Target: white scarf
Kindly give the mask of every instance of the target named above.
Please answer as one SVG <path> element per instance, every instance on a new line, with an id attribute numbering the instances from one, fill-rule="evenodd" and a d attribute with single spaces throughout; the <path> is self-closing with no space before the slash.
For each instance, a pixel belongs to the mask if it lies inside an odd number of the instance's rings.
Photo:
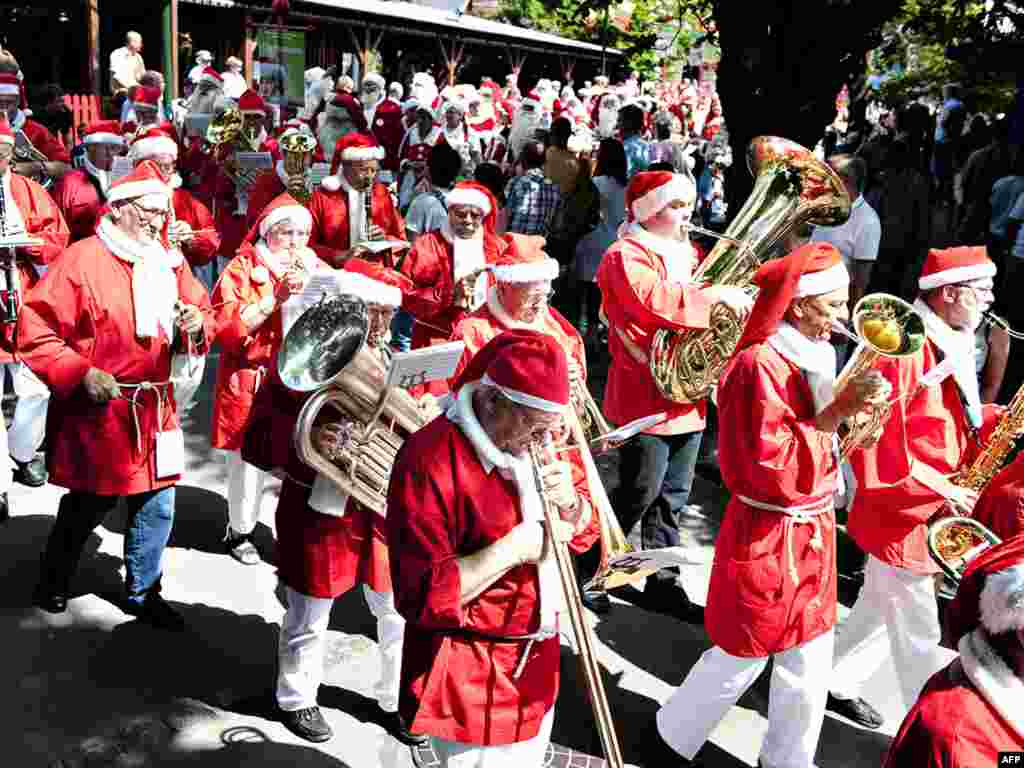
<path id="1" fill-rule="evenodd" d="M 942 362 L 943 368 L 950 368 L 955 381 L 965 402 L 965 412 L 972 427 L 979 428 L 982 423 L 982 408 L 975 364 L 975 340 L 973 332 L 959 331 L 952 328 L 943 320 L 922 300 L 918 298 L 913 305 L 923 318 L 928 338 L 941 350 L 945 358 Z M 945 375 L 935 381 L 929 381 L 929 385 L 938 385 Z"/>
<path id="2" fill-rule="evenodd" d="M 519 329 L 532 330 L 540 332 L 546 332 L 546 317 L 549 313 L 547 309 L 540 313 L 534 321 L 529 323 L 515 320 L 507 311 L 502 304 L 495 285 L 489 289 L 486 302 L 489 310 L 501 326 L 508 329 Z"/>
<path id="3" fill-rule="evenodd" d="M 978 692 L 985 699 L 1020 738 L 1024 739 L 1024 683 L 989 644 L 983 629 L 978 628 L 962 637 L 958 644 L 961 665 L 965 674 Z"/>
<path id="4" fill-rule="evenodd" d="M 480 227 L 472 238 L 459 238 L 455 234 L 446 218 L 439 231 L 444 239 L 452 245 L 453 249 L 453 283 L 457 283 L 464 276 L 472 272 L 482 270 L 487 266 L 483 248 L 484 228 Z M 482 304 L 487 277 L 484 273 L 479 273 L 473 287 L 473 296 L 479 296 Z"/>
<path id="5" fill-rule="evenodd" d="M 336 177 L 340 182 L 342 188 L 346 193 L 349 228 L 349 242 L 350 248 L 366 241 L 368 225 L 367 218 L 367 212 L 363 204 L 364 193 L 357 190 L 350 185 L 343 172 L 339 171 Z M 372 186 L 369 193 L 372 201 Z"/>
<path id="6" fill-rule="evenodd" d="M 260 258 L 277 280 L 281 279 L 288 270 L 292 263 L 288 253 L 276 254 L 272 253 L 263 238 L 256 243 L 255 248 Z M 307 275 L 316 270 L 320 264 L 320 259 L 312 249 L 306 247 L 301 250 L 301 256 L 304 270 Z"/>
<path id="7" fill-rule="evenodd" d="M 175 268 L 182 263 L 182 253 L 176 249 L 168 251 L 158 241 L 144 244 L 130 238 L 118 229 L 108 217 L 102 217 L 97 228 L 97 235 L 104 244 L 117 258 L 132 265 L 132 296 L 135 315 L 135 335 L 140 338 L 157 338 L 161 327 L 169 340 L 173 338 L 175 307 L 178 297 L 178 288 Z"/>
<path id="8" fill-rule="evenodd" d="M 480 424 L 473 409 L 472 398 L 479 385 L 476 381 L 463 386 L 456 396 L 450 398 L 445 415 L 450 421 L 458 426 L 473 446 L 481 465 L 488 475 L 496 467 L 502 476 L 515 482 L 523 521 L 545 521 L 542 501 L 537 491 L 530 457 L 519 458 L 498 449 Z M 557 631 L 557 614 L 564 611 L 564 599 L 556 562 L 550 554 L 536 565 L 538 573 L 540 609 L 540 629 L 542 631 Z"/>
<path id="9" fill-rule="evenodd" d="M 665 267 L 668 281 L 685 284 L 690 281 L 695 260 L 694 250 L 689 241 L 685 241 L 662 237 L 654 234 L 643 228 L 637 221 L 625 228 L 623 236 L 635 240 L 648 249 L 653 251 L 659 255 Z"/>

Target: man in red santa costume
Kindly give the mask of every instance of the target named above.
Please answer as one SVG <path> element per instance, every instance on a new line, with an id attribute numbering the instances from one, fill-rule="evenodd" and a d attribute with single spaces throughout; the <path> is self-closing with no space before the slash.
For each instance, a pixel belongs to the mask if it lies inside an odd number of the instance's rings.
<path id="1" fill-rule="evenodd" d="M 126 122 L 125 126 L 132 125 L 132 131 L 141 131 L 147 127 L 159 124 L 162 119 L 159 109 L 162 98 L 162 91 L 160 86 L 138 85 L 132 90 L 132 114 L 134 118 L 130 123 Z"/>
<path id="2" fill-rule="evenodd" d="M 332 174 L 324 179 L 319 190 L 314 191 L 308 204 L 314 222 L 311 242 L 334 250 L 333 262 L 339 266 L 345 259 L 356 256 L 379 262 L 391 268 L 396 257 L 392 250 L 371 253 L 366 247 L 367 241 L 380 240 L 404 241 L 404 224 L 396 209 L 388 188 L 376 180 L 380 162 L 384 157 L 384 151 L 372 136 L 354 132 L 342 138 L 335 149 Z"/>
<path id="3" fill-rule="evenodd" d="M 467 122 L 472 132 L 480 142 L 481 148 L 481 161 L 500 164 L 505 160 L 506 144 L 497 122 L 493 103 L 490 99 L 486 98 L 482 90 L 473 92 L 469 97 Z"/>
<path id="4" fill-rule="evenodd" d="M 400 710 L 413 732 L 429 734 L 441 767 L 521 768 L 541 765 L 549 741 L 559 683 L 559 615 L 566 609 L 552 548 L 566 543 L 577 552 L 593 544 L 599 533 L 582 477 L 575 482 L 568 462 L 548 459 L 540 469 L 546 499 L 556 511 L 553 530 L 548 534 L 529 450 L 546 442 L 552 431 L 560 428 L 571 397 L 566 354 L 555 337 L 532 330 L 509 330 L 492 339 L 459 377 L 447 412 L 408 438 L 395 461 L 388 497 L 388 532 L 394 590 L 399 611 L 407 621 L 403 657 Z"/>
<path id="5" fill-rule="evenodd" d="M 913 306 L 924 319 L 927 339 L 921 351 L 912 356 L 883 358 L 876 367 L 892 384 L 895 397 L 878 444 L 853 452 L 849 461 L 858 486 L 849 513 L 848 532 L 867 555 L 863 586 L 837 640 L 828 709 L 868 727 L 878 727 L 884 719 L 859 695 L 862 686 L 891 654 L 905 711 L 913 704 L 926 680 L 944 664 L 938 647 L 941 637 L 933 578 L 938 569 L 928 553 L 926 521 L 946 506 L 968 514 L 977 499 L 977 492 L 953 484 L 949 478 L 976 455 L 978 430 L 997 416 L 997 407 L 981 405 L 974 361 L 974 336 L 983 312 L 991 305 L 995 267 L 981 246 L 929 251 L 918 283 L 921 294 Z"/>
<path id="6" fill-rule="evenodd" d="M 46 158 L 46 160 L 27 160 L 14 163 L 11 168 L 17 174 L 40 181 L 47 179 L 57 179 L 71 169 L 68 149 L 43 125 L 29 118 L 24 110 L 21 82 L 16 72 L 0 72 L 0 121 L 7 122 L 16 136 L 20 134 Z M 17 66 L 13 59 L 9 59 L 13 68 Z"/>
<path id="7" fill-rule="evenodd" d="M 169 382 L 173 354 L 205 354 L 213 329 L 209 300 L 177 250 L 167 249 L 166 234 L 171 192 L 154 163 L 144 163 L 109 189 L 110 212 L 100 219 L 96 235 L 71 246 L 29 294 L 18 322 L 19 355 L 53 392 L 47 422 L 47 456 L 51 482 L 70 489 L 62 498 L 42 559 L 40 580 L 33 599 L 38 607 L 60 613 L 67 607 L 71 580 L 91 531 L 121 502 L 128 513 L 123 554 L 127 571 L 125 610 L 158 627 L 180 631 L 185 621 L 160 597 L 161 557 L 173 523 L 175 486 L 184 470 L 184 443 L 176 412 L 176 394 Z"/>
<path id="8" fill-rule="evenodd" d="M 213 259 L 221 244 L 221 239 L 209 209 L 190 192 L 182 188 L 182 179 L 177 170 L 178 144 L 170 133 L 170 124 L 166 123 L 162 126 L 152 126 L 139 132 L 131 145 L 129 156 L 135 166 L 147 160 L 153 162 L 169 181 L 172 192 L 172 215 L 169 225 L 169 232 L 175 245 L 179 248 L 193 269 L 206 265 Z"/>
<path id="9" fill-rule="evenodd" d="M 82 138 L 85 149 L 80 168 L 69 171 L 54 184 L 49 192 L 62 213 L 71 233 L 70 243 L 93 236 L 101 208 L 105 203 L 110 184 L 109 174 L 115 157 L 123 155 L 126 145 L 118 122 L 113 120 L 95 122 L 87 128 Z"/>
<path id="10" fill-rule="evenodd" d="M 416 120 L 403 139 L 400 149 L 401 165 L 399 192 L 399 206 L 404 212 L 412 202 L 416 194 L 418 185 L 425 181 L 429 187 L 429 181 L 426 177 L 428 155 L 432 147 L 438 144 L 442 133 L 440 127 L 435 126 L 432 113 L 428 107 L 420 105 L 416 110 Z"/>
<path id="11" fill-rule="evenodd" d="M 333 164 L 335 151 L 338 141 L 350 133 L 366 133 L 368 128 L 362 107 L 356 98 L 349 92 L 343 89 L 343 82 L 339 79 L 333 94 L 327 102 L 320 116 L 316 135 L 326 162 Z"/>
<path id="12" fill-rule="evenodd" d="M 639 172 L 631 179 L 626 191 L 627 225 L 623 236 L 607 250 L 595 277 L 602 294 L 602 308 L 609 321 L 608 341 L 611 363 L 603 406 L 605 416 L 617 425 L 664 412 L 665 420 L 631 440 L 621 450 L 621 483 L 616 511 L 627 535 L 638 523 L 641 549 L 678 546 L 680 517 L 687 503 L 705 422 L 706 401 L 683 404 L 663 397 L 650 372 L 649 351 L 657 330 L 707 329 L 711 305 L 721 301 L 742 314 L 750 308 L 750 299 L 739 287 L 694 285 L 690 279 L 696 253 L 682 229 L 692 214 L 696 191 L 691 178 L 667 172 Z M 652 605 L 691 621 L 697 614 L 684 592 L 676 583 L 676 569 L 664 569 L 648 579 L 645 590 Z"/>
<path id="13" fill-rule="evenodd" d="M 834 322 L 847 319 L 849 276 L 835 247 L 812 243 L 761 266 L 754 279 L 760 291 L 740 343 L 719 384 L 721 471 L 731 497 L 717 540 L 704 624 L 714 646 L 705 653 L 657 714 L 658 732 L 673 750 L 691 762 L 721 720 L 773 658 L 768 729 L 757 762 L 765 768 L 812 768 L 824 714 L 836 616 L 835 514 L 832 501 L 840 479 L 836 434 L 843 421 L 887 394 L 889 386 L 877 372 L 863 372 L 836 396 L 833 390 L 836 369 L 835 350 L 829 342 Z"/>
<path id="14" fill-rule="evenodd" d="M 16 248 L 16 264 L 21 301 L 68 244 L 69 231 L 59 210 L 45 190 L 36 182 L 13 171 L 14 136 L 8 123 L 0 124 L 0 237 L 18 237 L 26 235 L 41 240 L 41 245 Z M 10 429 L 0 422 L 0 521 L 9 515 L 8 494 L 15 472 L 20 482 L 33 487 L 42 486 L 46 481 L 45 465 L 35 454 L 43 442 L 49 394 L 47 388 L 23 363 L 12 355 L 12 325 L 4 330 L 4 343 L 0 344 L 0 397 L 5 377 L 9 371 L 18 400 Z M 6 274 L 0 277 L 0 291 L 7 298 Z"/>
<path id="15" fill-rule="evenodd" d="M 312 223 L 309 211 L 288 194 L 281 194 L 265 208 L 236 255 L 219 279 L 212 294 L 221 355 L 214 392 L 213 421 L 210 445 L 225 452 L 228 471 L 228 525 L 224 546 L 233 558 L 244 564 L 260 563 L 260 555 L 251 538 L 258 520 L 265 472 L 241 459 L 242 440 L 258 390 L 275 362 L 275 356 L 283 337 L 281 305 L 298 292 L 312 272 L 330 268 L 307 245 Z"/>
<path id="16" fill-rule="evenodd" d="M 446 224 L 440 231 L 420 235 L 402 263 L 401 270 L 414 284 L 405 294 L 402 307 L 415 317 L 412 345 L 414 349 L 448 341 L 456 325 L 469 313 L 479 308 L 486 299 L 487 278 L 484 273 L 487 267 L 496 263 L 507 246 L 494 234 L 496 202 L 488 189 L 475 182 L 459 182 L 447 197 L 448 217 Z M 443 392 L 445 386 L 436 384 L 431 389 L 435 394 Z"/>
<path id="17" fill-rule="evenodd" d="M 278 136 L 277 157 L 274 168 L 263 172 L 254 181 L 249 194 L 248 219 L 250 228 L 257 223 L 267 205 L 286 191 L 307 200 L 314 190 L 311 174 L 311 170 L 318 149 L 313 136 L 307 125 L 301 123 L 285 130 Z M 288 162 L 303 166 L 304 172 L 291 177 L 286 169 L 286 152 L 281 145 L 289 143 L 289 139 L 300 134 L 309 136 L 314 149 L 298 152 L 301 157 L 289 158 Z"/>
<path id="18" fill-rule="evenodd" d="M 366 124 L 377 140 L 379 144 L 385 151 L 385 156 L 381 162 L 381 181 L 386 184 L 390 184 L 396 179 L 399 166 L 399 146 L 403 138 L 405 131 L 402 125 L 402 110 L 398 103 L 385 97 L 385 79 L 377 73 L 370 73 L 365 76 L 361 85 L 360 93 Z"/>
<path id="19" fill-rule="evenodd" d="M 294 452 L 292 437 L 297 417 L 307 397 L 287 390 L 276 375 L 261 391 L 246 437 L 246 455 L 256 454 L 264 465 L 284 468 L 287 472 L 276 514 L 278 573 L 284 586 L 287 608 L 280 632 L 276 697 L 284 724 L 299 737 L 315 742 L 328 741 L 334 733 L 317 705 L 317 691 L 322 681 L 329 617 L 335 599 L 361 582 L 369 608 L 377 619 L 382 672 L 375 690 L 389 733 L 409 745 L 422 743 L 424 739 L 408 732 L 398 714 L 398 703 L 404 621 L 395 609 L 388 555 L 386 523 L 383 516 L 352 499 L 328 478 L 310 469 Z M 360 259 L 350 259 L 338 275 L 339 293 L 361 299 L 368 311 L 367 349 L 387 360 L 388 327 L 407 281 L 394 271 Z M 318 420 L 311 438 L 325 457 L 344 450 L 346 424 Z"/>
<path id="20" fill-rule="evenodd" d="M 1024 750 L 1024 537 L 1018 535 L 981 553 L 967 568 L 946 616 L 949 634 L 958 647 L 961 656 L 930 678 L 902 725 L 887 754 L 883 768 L 962 768 L 1018 764 L 1001 758 L 1001 753 Z"/>
<path id="21" fill-rule="evenodd" d="M 1007 539 L 1024 533 L 1024 454 L 1019 454 L 1010 464 L 999 471 L 983 490 L 974 508 L 971 516 L 1002 539 Z"/>

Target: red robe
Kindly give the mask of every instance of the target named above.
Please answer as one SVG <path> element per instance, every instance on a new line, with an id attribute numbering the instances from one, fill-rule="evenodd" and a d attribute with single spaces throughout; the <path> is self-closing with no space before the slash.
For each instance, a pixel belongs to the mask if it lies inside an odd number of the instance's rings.
<path id="1" fill-rule="evenodd" d="M 830 435 L 815 428 L 813 395 L 801 370 L 765 342 L 748 347 L 734 357 L 721 378 L 719 393 L 722 429 L 718 438 L 722 478 L 732 495 L 716 543 L 704 623 L 712 641 L 730 655 L 745 657 L 764 657 L 804 644 L 832 628 L 836 619 L 835 515 L 830 505 L 838 474 Z M 741 500 L 741 495 L 750 500 L 783 508 L 811 505 L 826 509 L 813 517 L 815 524 L 797 522 L 780 511 L 760 509 Z"/>
<path id="2" fill-rule="evenodd" d="M 883 768 L 987 768 L 1012 763 L 998 763 L 999 751 L 1024 750 L 1024 737 L 1013 729 L 974 686 L 963 671 L 961 659 L 955 659 L 950 665 L 933 675 L 906 717 L 888 751 Z"/>
<path id="3" fill-rule="evenodd" d="M 280 177 L 276 168 L 265 171 L 258 176 L 250 189 L 249 201 L 247 217 L 247 228 L 250 229 L 258 222 L 260 215 L 267 204 L 286 191 L 285 185 Z"/>
<path id="4" fill-rule="evenodd" d="M 336 191 L 328 191 L 321 188 L 313 192 L 307 205 L 313 218 L 313 225 L 310 242 L 338 252 L 345 251 L 351 248 L 347 191 L 343 188 Z M 405 240 L 404 222 L 395 207 L 389 191 L 383 184 L 374 182 L 371 195 L 371 221 L 383 230 L 385 239 Z M 393 268 L 395 256 L 390 251 L 379 255 L 369 254 L 363 258 L 370 260 L 380 260 L 386 267 Z"/>
<path id="5" fill-rule="evenodd" d="M 21 129 L 32 145 L 51 161 L 56 162 L 70 163 L 70 156 L 69 151 L 45 126 L 31 119 L 27 119 Z"/>
<path id="6" fill-rule="evenodd" d="M 1007 466 L 997 473 L 984 490 L 975 506 L 971 516 L 1004 540 L 1024 533 L 1024 454 L 1020 454 Z"/>
<path id="7" fill-rule="evenodd" d="M 400 158 L 399 151 L 405 132 L 402 120 L 402 111 L 399 105 L 389 99 L 384 99 L 376 107 L 373 114 L 372 121 L 368 121 L 369 127 L 378 142 L 384 149 L 386 153 L 385 159 L 381 162 L 381 169 L 394 172 L 398 171 Z"/>
<path id="8" fill-rule="evenodd" d="M 440 232 L 431 232 L 417 238 L 412 248 L 402 263 L 400 271 L 412 280 L 414 288 L 403 295 L 403 308 L 416 318 L 412 339 L 412 349 L 430 346 L 448 341 L 456 325 L 467 315 L 466 311 L 453 305 L 454 278 L 453 263 L 453 247 Z M 485 231 L 483 247 L 485 264 L 494 264 L 506 247 L 502 241 Z"/>
<path id="9" fill-rule="evenodd" d="M 176 219 L 187 222 L 194 231 L 211 229 L 215 231 L 199 235 L 183 242 L 181 248 L 184 256 L 192 267 L 199 267 L 208 263 L 213 259 L 221 244 L 220 234 L 216 231 L 214 220 L 208 208 L 197 198 L 186 190 L 179 188 L 174 190 L 172 200 Z"/>
<path id="10" fill-rule="evenodd" d="M 226 259 L 232 258 L 237 251 L 248 232 L 247 214 L 235 215 L 238 208 L 238 196 L 235 184 L 222 168 L 224 162 L 221 157 L 226 158 L 229 154 L 223 153 L 215 160 L 208 160 L 204 169 L 204 178 L 198 195 L 203 199 L 210 198 L 217 230 L 222 240 L 217 254 Z M 259 151 L 270 152 L 269 145 L 264 141 Z M 232 146 L 231 151 L 236 151 Z"/>
<path id="11" fill-rule="evenodd" d="M 602 294 L 602 309 L 610 324 L 608 339 L 611 360 L 604 400 L 604 414 L 614 423 L 620 425 L 648 415 L 664 412 L 668 415 L 664 422 L 648 430 L 649 434 L 671 435 L 699 431 L 705 426 L 706 403 L 702 400 L 695 404 L 675 403 L 662 396 L 650 373 L 648 357 L 655 332 L 661 329 L 680 330 L 708 328 L 711 303 L 700 291 L 697 285 L 667 281 L 667 271 L 661 256 L 631 238 L 623 238 L 612 245 L 605 254 L 596 274 L 596 279 Z"/>
<path id="12" fill-rule="evenodd" d="M 18 259 L 17 267 L 19 275 L 22 302 L 26 300 L 29 291 L 39 280 L 39 268 L 49 265 L 63 253 L 68 243 L 70 233 L 61 212 L 48 193 L 34 180 L 9 171 L 11 193 L 21 215 L 27 234 L 43 240 L 43 245 L 17 249 Z M 15 326 L 4 326 L 4 342 L 0 346 L 0 363 L 14 362 L 10 350 L 14 346 L 10 336 Z M 6 204 L 12 204 L 9 199 Z"/>
<path id="13" fill-rule="evenodd" d="M 496 470 L 486 473 L 472 444 L 459 427 L 442 415 L 407 439 L 395 462 L 388 497 L 387 531 L 392 552 L 391 567 L 397 609 L 407 621 L 403 652 L 400 710 L 413 731 L 469 744 L 494 745 L 523 741 L 536 736 L 542 719 L 556 701 L 559 682 L 559 639 L 555 637 L 534 643 L 520 679 L 511 679 L 526 642 L 496 643 L 454 635 L 460 628 L 500 636 L 529 634 L 538 630 L 540 622 L 538 569 L 531 564 L 510 569 L 463 609 L 457 557 L 472 554 L 500 539 L 522 520 L 515 483 Z M 591 517 L 591 523 L 571 541 L 574 551 L 583 551 L 597 539 L 597 517 Z M 585 489 L 578 484 L 577 493 L 585 495 Z"/>
<path id="14" fill-rule="evenodd" d="M 105 204 L 105 197 L 101 194 L 97 181 L 84 169 L 76 169 L 68 172 L 55 182 L 48 192 L 62 213 L 70 232 L 70 242 L 76 242 L 94 235 L 101 207 Z"/>
<path id="15" fill-rule="evenodd" d="M 908 358 L 887 358 L 875 366 L 889 381 L 893 388 L 891 400 L 910 395 L 908 400 L 900 400 L 891 408 L 880 440 L 872 447 L 854 451 L 849 459 L 858 485 L 849 515 L 848 532 L 863 550 L 886 564 L 925 574 L 939 571 L 927 549 L 927 520 L 945 504 L 945 498 L 910 475 L 910 460 L 923 462 L 948 478 L 976 454 L 979 444 L 969 427 L 959 391 L 952 376 L 947 377 L 939 386 L 917 389 L 921 376 L 937 364 L 936 347 L 929 339 L 919 353 Z M 989 425 L 995 420 L 996 409 L 986 405 L 984 417 Z"/>
<path id="16" fill-rule="evenodd" d="M 80 384 L 91 366 L 109 372 L 122 383 L 165 382 L 170 377 L 171 343 L 162 330 L 158 338 L 140 339 L 135 335 L 131 265 L 116 257 L 97 236 L 72 244 L 28 296 L 18 324 L 19 356 L 52 391 L 47 418 L 47 457 L 51 483 L 70 489 L 104 495 L 130 495 L 174 485 L 181 477 L 155 479 L 155 432 L 179 427 L 173 397 L 163 405 L 163 425 L 158 424 L 156 397 L 151 393 L 141 393 L 137 410 L 141 448 L 137 448 L 130 394 L 101 405 L 92 402 Z M 198 306 L 206 312 L 205 343 L 213 338 L 213 320 L 207 293 L 183 261 L 176 269 L 179 296 L 184 303 Z"/>

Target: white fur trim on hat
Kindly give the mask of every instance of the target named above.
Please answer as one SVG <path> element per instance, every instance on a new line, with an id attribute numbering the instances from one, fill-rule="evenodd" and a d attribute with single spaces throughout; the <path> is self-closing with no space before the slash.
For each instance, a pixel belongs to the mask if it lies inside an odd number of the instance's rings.
<path id="1" fill-rule="evenodd" d="M 342 188 L 342 181 L 338 175 L 331 175 L 323 178 L 320 183 L 321 188 L 329 192 L 335 192 Z"/>
<path id="2" fill-rule="evenodd" d="M 103 132 L 97 132 L 86 135 L 83 139 L 84 145 L 95 144 L 105 144 L 124 145 L 124 138 L 118 134 Z"/>
<path id="3" fill-rule="evenodd" d="M 794 298 L 823 295 L 848 285 L 850 281 L 849 274 L 843 262 L 840 262 L 828 268 L 815 272 L 803 274 L 799 280 L 794 294 Z"/>
<path id="4" fill-rule="evenodd" d="M 11 84 L 5 83 L 0 85 L 0 95 L 20 95 L 20 87 L 16 84 Z"/>
<path id="5" fill-rule="evenodd" d="M 510 400 L 518 404 L 551 413 L 562 413 L 568 404 L 562 404 L 502 386 L 498 384 L 486 374 L 481 379 L 482 384 L 493 387 L 499 390 Z"/>
<path id="6" fill-rule="evenodd" d="M 137 161 L 163 154 L 178 156 L 178 146 L 176 142 L 169 137 L 164 136 L 162 137 L 151 137 L 139 139 L 132 143 L 130 151 L 130 156 L 133 161 Z"/>
<path id="7" fill-rule="evenodd" d="M 303 206 L 297 205 L 282 205 L 272 210 L 260 221 L 259 230 L 261 237 L 265 237 L 270 229 L 277 224 L 287 220 L 292 220 L 312 226 L 312 218 L 308 209 Z"/>
<path id="8" fill-rule="evenodd" d="M 981 623 L 991 637 L 1009 631 L 1024 628 L 1024 565 L 1017 565 L 1006 570 L 988 575 L 979 600 L 979 611 Z"/>
<path id="9" fill-rule="evenodd" d="M 559 272 L 559 263 L 554 259 L 548 258 L 540 261 L 505 265 L 491 267 L 491 271 L 498 282 L 511 283 L 521 283 L 551 281 L 557 279 Z"/>
<path id="10" fill-rule="evenodd" d="M 172 193 L 170 187 L 159 180 L 149 179 L 150 180 L 128 182 L 111 187 L 107 197 L 107 202 L 113 202 L 137 198 L 148 195 L 165 195 L 169 198 Z"/>
<path id="11" fill-rule="evenodd" d="M 672 180 L 653 189 L 633 202 L 632 211 L 636 221 L 643 222 L 655 215 L 674 200 L 681 200 L 687 203 L 693 203 L 696 197 L 696 189 L 694 183 L 686 176 L 679 174 L 674 174 Z"/>
<path id="12" fill-rule="evenodd" d="M 355 272 L 342 272 L 340 275 L 342 292 L 354 295 L 361 299 L 366 304 L 377 304 L 395 308 L 399 307 L 402 302 L 402 293 L 399 288 L 374 279 L 366 275 Z"/>
<path id="13" fill-rule="evenodd" d="M 925 291 L 949 285 L 995 276 L 997 269 L 994 263 L 989 262 L 967 266 L 959 267 L 930 274 L 919 279 L 919 289 Z"/>
<path id="14" fill-rule="evenodd" d="M 483 192 L 475 189 L 461 188 L 457 187 L 446 195 L 446 201 L 449 206 L 456 205 L 460 205 L 471 206 L 479 208 L 483 211 L 483 215 L 486 216 L 491 212 L 491 205 L 489 200 Z"/>
<path id="15" fill-rule="evenodd" d="M 379 146 L 371 147 L 349 147 L 343 150 L 341 154 L 341 160 L 344 162 L 349 162 L 365 160 L 384 160 L 386 153 L 384 148 Z"/>

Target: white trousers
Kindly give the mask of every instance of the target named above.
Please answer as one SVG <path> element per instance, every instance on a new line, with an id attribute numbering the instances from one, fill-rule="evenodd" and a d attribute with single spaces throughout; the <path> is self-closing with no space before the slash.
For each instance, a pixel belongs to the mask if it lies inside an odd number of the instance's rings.
<path id="1" fill-rule="evenodd" d="M 266 472 L 244 461 L 241 457 L 240 451 L 225 451 L 228 476 L 228 507 L 230 528 L 237 533 L 246 534 L 253 532 L 260 515 L 261 499 L 266 477 Z"/>
<path id="2" fill-rule="evenodd" d="M 836 642 L 834 667 L 832 672 L 831 691 L 841 698 L 858 698 L 862 686 L 891 654 L 899 683 L 905 711 L 909 711 L 929 677 L 944 666 L 946 661 L 939 647 L 941 632 L 932 576 L 890 566 L 869 555 L 866 562 L 864 583 L 850 614 L 840 628 Z"/>
<path id="3" fill-rule="evenodd" d="M 431 742 L 440 761 L 439 768 L 542 768 L 549 743 L 554 714 L 554 706 L 542 720 L 538 734 L 530 740 L 505 745 L 483 746 L 456 742 L 434 737 Z"/>
<path id="4" fill-rule="evenodd" d="M 279 637 L 279 668 L 276 697 L 281 710 L 293 711 L 316 706 L 318 689 L 323 679 L 324 655 L 330 614 L 334 599 L 311 597 L 284 586 L 287 606 Z M 382 659 L 382 672 L 375 691 L 380 707 L 387 712 L 397 712 L 401 665 L 401 652 L 404 634 L 404 620 L 397 612 L 392 594 L 375 592 L 364 586 L 364 593 L 371 611 L 377 620 L 378 630 L 378 643 Z"/>
<path id="5" fill-rule="evenodd" d="M 834 631 L 829 631 L 802 645 L 774 655 L 769 694 L 768 729 L 761 748 L 759 759 L 764 768 L 812 768 L 825 712 L 828 674 L 832 661 Z M 691 761 L 722 719 L 764 669 L 769 658 L 743 658 L 730 655 L 716 646 L 706 651 L 656 715 L 658 731 L 667 744 Z"/>
<path id="6" fill-rule="evenodd" d="M 42 444 L 45 434 L 46 417 L 50 394 L 47 388 L 26 365 L 19 363 L 6 363 L 0 373 L 0 401 L 3 396 L 6 372 L 10 372 L 17 401 L 9 431 L 0 418 L 0 494 L 9 491 L 13 480 L 13 467 L 9 456 L 23 463 L 31 461 Z"/>

